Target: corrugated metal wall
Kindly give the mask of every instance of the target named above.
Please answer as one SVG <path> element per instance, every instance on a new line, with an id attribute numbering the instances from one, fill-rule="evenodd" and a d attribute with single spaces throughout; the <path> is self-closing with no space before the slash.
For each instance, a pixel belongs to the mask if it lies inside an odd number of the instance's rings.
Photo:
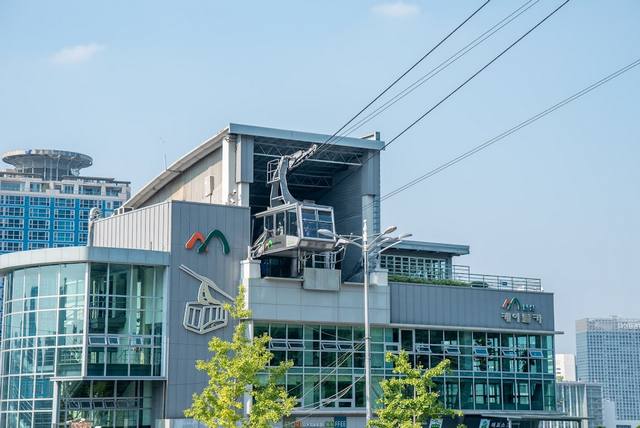
<path id="1" fill-rule="evenodd" d="M 171 251 L 171 203 L 167 202 L 139 209 L 134 211 L 100 220 L 94 224 L 94 246 L 139 249 L 159 251 Z"/>

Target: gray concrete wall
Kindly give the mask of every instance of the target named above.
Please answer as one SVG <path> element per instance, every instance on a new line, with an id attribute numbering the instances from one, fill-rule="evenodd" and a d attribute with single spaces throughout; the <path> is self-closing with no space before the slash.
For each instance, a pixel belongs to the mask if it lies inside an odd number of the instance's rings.
<path id="1" fill-rule="evenodd" d="M 163 251 L 169 251 L 171 247 L 171 214 L 169 202 L 150 206 L 119 215 L 99 220 L 94 223 L 94 232 L 93 245 L 97 247 L 111 247 Z"/>
<path id="2" fill-rule="evenodd" d="M 342 284 L 339 291 L 319 291 L 302 289 L 301 281 L 293 280 L 267 279 L 251 279 L 249 283 L 249 303 L 252 314 L 253 320 L 263 320 L 291 322 L 363 324 L 363 285 Z M 372 286 L 369 297 L 371 324 L 386 324 L 390 323 L 389 312 L 390 299 L 388 286 Z"/>
<path id="3" fill-rule="evenodd" d="M 183 319 L 186 302 L 196 301 L 200 282 L 179 269 L 181 264 L 214 281 L 216 285 L 232 296 L 236 295 L 240 280 L 240 261 L 246 257 L 249 240 L 249 208 L 173 201 L 171 205 L 171 253 L 167 308 L 167 328 L 168 356 L 165 418 L 183 418 L 185 409 L 190 406 L 193 393 L 201 391 L 207 383 L 208 379 L 206 375 L 196 370 L 194 366 L 196 360 L 210 358 L 207 344 L 213 335 L 218 335 L 227 339 L 231 337 L 232 325 L 208 334 L 200 335 L 186 330 L 183 326 Z M 215 238 L 209 245 L 206 253 L 197 253 L 197 246 L 190 250 L 185 248 L 185 244 L 194 232 L 199 231 L 206 235 L 214 229 L 219 229 L 229 241 L 230 253 L 226 255 L 222 252 L 220 244 Z M 224 297 L 213 293 L 216 299 L 224 301 Z"/>
<path id="4" fill-rule="evenodd" d="M 357 235 L 362 235 L 363 196 L 370 195 L 380 197 L 380 176 L 379 153 L 371 151 L 364 157 L 363 161 L 373 156 L 366 166 L 361 168 L 353 167 L 336 176 L 333 181 L 339 184 L 317 201 L 319 204 L 332 206 L 334 210 L 336 233 L 341 234 L 348 234 L 353 233 Z M 342 280 L 347 281 L 362 281 L 361 268 L 362 253 L 356 246 L 348 246 L 342 265 Z M 369 225 L 370 230 L 378 231 L 380 222 L 379 211 L 373 207 L 374 224 Z"/>
<path id="5" fill-rule="evenodd" d="M 146 206 L 170 200 L 199 202 L 208 203 L 222 203 L 223 198 L 222 191 L 222 150 L 218 149 L 197 162 L 187 170 L 157 192 L 148 200 L 143 204 Z M 205 178 L 209 176 L 214 176 L 215 191 L 211 198 L 205 195 Z"/>
<path id="6" fill-rule="evenodd" d="M 391 309 L 391 323 L 403 324 L 461 327 L 487 329 L 509 329 L 531 331 L 554 331 L 554 311 L 553 294 L 540 292 L 527 292 L 465 287 L 391 283 L 390 287 Z M 500 315 L 506 311 L 501 306 L 506 298 L 517 298 L 523 304 L 535 304 L 535 313 L 542 314 L 542 325 L 534 321 L 526 325 L 513 320 L 507 324 Z"/>

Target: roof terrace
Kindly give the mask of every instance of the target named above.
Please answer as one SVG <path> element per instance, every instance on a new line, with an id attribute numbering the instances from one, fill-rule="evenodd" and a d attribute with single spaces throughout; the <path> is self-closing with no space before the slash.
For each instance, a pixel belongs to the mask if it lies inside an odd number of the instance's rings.
<path id="1" fill-rule="evenodd" d="M 539 292 L 543 291 L 541 279 L 534 278 L 489 274 L 471 273 L 469 266 L 450 264 L 447 260 L 434 258 L 399 255 L 392 255 L 382 254 L 381 259 L 381 267 L 389 271 L 388 282 L 409 283 L 415 283 L 429 285 L 437 285 L 484 288 L 520 291 Z"/>

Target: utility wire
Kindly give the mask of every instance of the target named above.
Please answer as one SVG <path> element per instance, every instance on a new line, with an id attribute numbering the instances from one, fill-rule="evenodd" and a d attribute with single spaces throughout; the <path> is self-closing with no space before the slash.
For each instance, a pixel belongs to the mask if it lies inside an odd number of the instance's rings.
<path id="1" fill-rule="evenodd" d="M 640 65 L 640 58 L 603 78 L 531 117 L 519 123 L 513 127 L 490 139 L 468 151 L 456 157 L 419 177 L 412 180 L 381 197 L 380 201 L 388 199 L 448 168 L 473 155 L 499 141 L 555 111 L 574 101 L 610 81 L 616 78 L 637 66 Z"/>
<path id="2" fill-rule="evenodd" d="M 464 153 L 448 161 L 386 194 L 378 199 L 376 203 L 384 201 L 410 188 L 456 164 L 507 137 L 523 128 L 532 124 L 542 118 L 574 101 L 627 72 L 640 65 L 640 57 L 634 61 L 608 75 L 584 88 L 579 91 L 521 122 L 505 131 Z M 361 216 L 361 213 L 340 219 L 345 220 Z M 369 204 L 362 209 L 367 209 L 372 207 L 376 204 Z"/>
<path id="3" fill-rule="evenodd" d="M 440 46 L 464 25 L 492 0 L 486 0 L 483 4 L 470 15 L 456 27 L 434 46 L 416 62 L 399 76 L 355 115 L 344 124 L 325 141 L 318 148 L 316 154 L 318 154 L 322 151 L 323 147 L 330 143 L 338 134 L 381 97 L 386 93 L 403 78 L 416 67 L 434 51 Z"/>
<path id="4" fill-rule="evenodd" d="M 420 116 L 383 146 L 383 149 L 389 146 L 438 107 L 462 88 L 501 57 L 542 24 L 567 4 L 571 0 L 566 0 L 550 13 L 501 52 L 462 83 L 437 103 Z"/>
<path id="5" fill-rule="evenodd" d="M 341 136 L 340 139 L 345 137 L 354 132 L 402 99 L 436 76 L 471 51 L 516 19 L 521 15 L 537 4 L 541 0 L 528 0 L 508 15 L 481 34 L 455 53 L 408 86 L 344 131 Z M 333 143 L 339 142 L 339 139 Z"/>
<path id="6" fill-rule="evenodd" d="M 491 60 L 473 74 L 425 112 L 406 127 L 401 132 L 397 134 L 390 140 L 384 144 L 381 150 L 385 149 L 396 141 L 409 130 L 422 120 L 476 77 L 536 29 L 568 3 L 571 0 L 566 0 L 530 29 L 512 43 Z M 354 169 L 334 185 L 334 188 L 353 175 L 359 169 Z M 360 166 L 360 168 L 372 160 L 379 152 L 370 155 Z"/>

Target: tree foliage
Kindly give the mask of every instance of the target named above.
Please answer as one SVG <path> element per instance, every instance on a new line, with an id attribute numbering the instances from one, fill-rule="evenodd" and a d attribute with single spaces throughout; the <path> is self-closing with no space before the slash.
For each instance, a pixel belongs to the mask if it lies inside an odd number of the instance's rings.
<path id="1" fill-rule="evenodd" d="M 377 418 L 370 421 L 369 427 L 386 428 L 420 428 L 429 419 L 460 415 L 459 411 L 447 409 L 439 400 L 439 396 L 433 378 L 443 376 L 450 364 L 449 360 L 443 360 L 436 367 L 426 370 L 421 366 L 412 367 L 404 351 L 397 355 L 387 353 L 386 360 L 394 364 L 393 372 L 395 376 L 384 380 L 380 383 L 382 390 L 382 397 L 377 401 L 382 407 L 376 411 Z"/>
<path id="2" fill-rule="evenodd" d="M 231 341 L 226 341 L 218 337 L 213 337 L 207 346 L 213 355 L 209 361 L 198 360 L 195 367 L 209 376 L 209 383 L 200 394 L 194 394 L 192 406 L 184 412 L 186 416 L 193 418 L 209 427 L 235 428 L 239 426 L 245 428 L 270 428 L 276 422 L 289 415 L 295 404 L 295 398 L 288 395 L 286 388 L 277 384 L 276 380 L 283 377 L 293 362 L 283 362 L 277 367 L 268 369 L 267 365 L 274 355 L 268 349 L 270 337 L 266 335 L 254 338 L 248 337 L 246 320 L 251 316 L 250 310 L 246 308 L 244 287 L 240 287 L 238 295 L 233 305 L 226 304 L 225 308 L 237 323 Z M 253 402 L 248 416 L 243 415 L 243 399 L 249 393 Z"/>

